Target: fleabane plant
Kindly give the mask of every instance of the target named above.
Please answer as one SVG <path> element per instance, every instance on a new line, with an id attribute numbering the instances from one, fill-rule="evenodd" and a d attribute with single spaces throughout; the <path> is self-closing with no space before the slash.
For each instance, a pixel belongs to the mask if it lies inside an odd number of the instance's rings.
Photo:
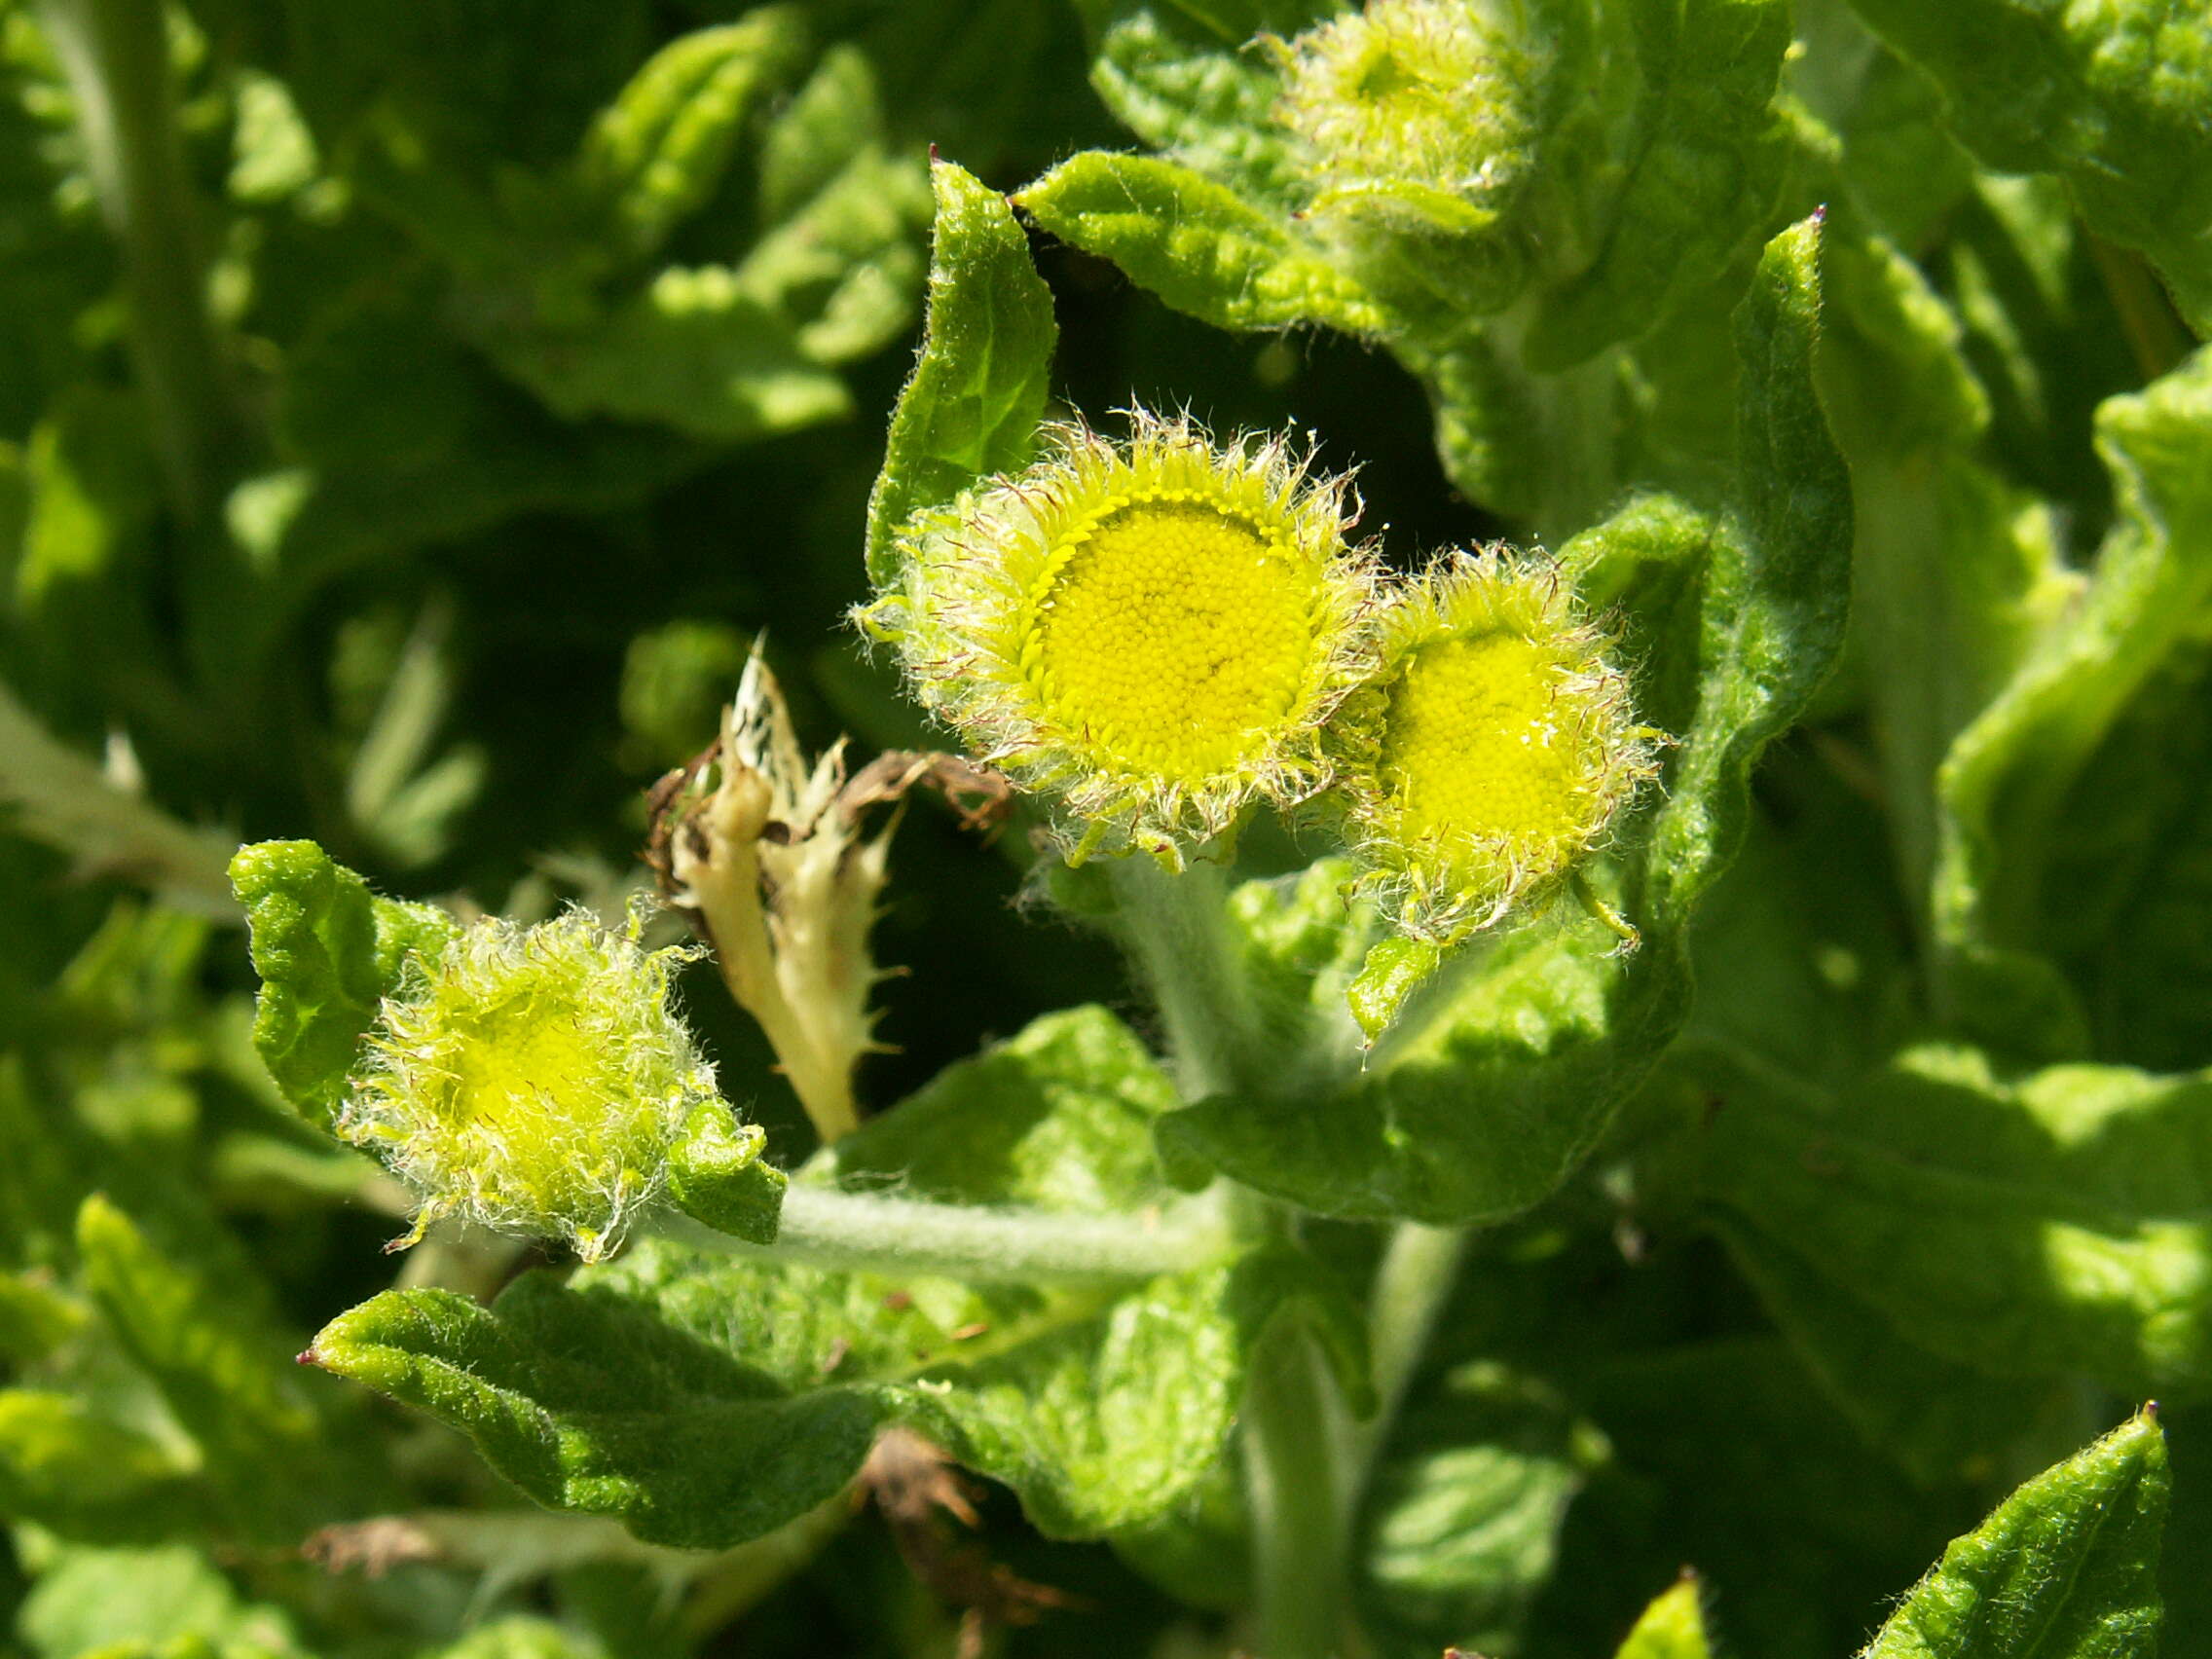
<path id="1" fill-rule="evenodd" d="M 1341 792 L 1365 888 L 1380 898 L 1409 935 L 1443 944 L 1459 940 L 1558 886 L 1604 843 L 1621 811 L 1654 772 L 1656 733 L 1635 721 L 1628 680 L 1612 660 L 1613 642 L 1604 627 L 1582 619 L 1570 591 L 1549 564 L 1494 548 L 1454 554 L 1392 592 L 1380 619 L 1377 668 L 1333 730 Z"/>
<path id="2" fill-rule="evenodd" d="M 1324 783 L 1320 731 L 1366 665 L 1365 618 L 1378 578 L 1374 551 L 1347 538 L 1357 512 L 1346 479 L 1320 474 L 1286 436 L 1241 434 L 1220 443 L 1187 416 L 1161 417 L 1137 409 L 1126 441 L 1113 442 L 1080 421 L 1047 427 L 1038 459 L 1021 472 L 989 478 L 946 507 L 919 512 L 901 535 L 904 581 L 860 614 L 864 628 L 894 645 L 917 700 L 958 733 L 977 756 L 1051 798 L 1055 837 L 1076 864 L 1096 852 L 1142 851 L 1174 867 L 1191 846 L 1221 836 L 1257 800 L 1289 805 Z"/>
<path id="3" fill-rule="evenodd" d="M 640 941 L 645 911 L 636 908 L 627 932 L 610 932 L 580 910 L 530 928 L 493 917 L 461 930 L 433 959 L 418 957 L 378 1010 L 335 1126 L 340 1138 L 376 1154 L 420 1198 L 408 1245 L 448 1215 L 506 1233 L 562 1239 L 587 1262 L 611 1252 L 664 1188 L 670 1150 L 699 1108 L 719 1104 L 714 1073 L 670 1004 L 671 975 L 699 952 L 678 945 L 647 951 Z"/>

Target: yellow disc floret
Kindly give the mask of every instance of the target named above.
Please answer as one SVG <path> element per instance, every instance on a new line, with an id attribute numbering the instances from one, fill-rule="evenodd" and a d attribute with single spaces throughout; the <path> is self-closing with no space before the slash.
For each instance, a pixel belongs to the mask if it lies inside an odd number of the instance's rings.
<path id="1" fill-rule="evenodd" d="M 1625 681 L 1606 659 L 1607 638 L 1578 620 L 1551 571 L 1493 552 L 1455 556 L 1404 589 L 1384 615 L 1379 673 L 1355 703 L 1339 741 L 1346 754 L 1343 786 L 1372 887 L 1394 899 L 1402 924 L 1415 935 L 1446 941 L 1493 923 L 1531 894 L 1564 875 L 1600 844 L 1611 820 L 1651 768 L 1649 734 L 1629 720 Z"/>
<path id="2" fill-rule="evenodd" d="M 1129 442 L 1115 446 L 1080 424 L 1050 428 L 1045 457 L 1021 475 L 997 479 L 909 529 L 905 585 L 864 612 L 864 624 L 898 645 L 918 696 L 989 761 L 1060 801 L 1054 824 L 1071 858 L 1136 848 L 1176 863 L 1187 845 L 1221 833 L 1251 799 L 1298 800 L 1324 782 L 1318 730 L 1360 673 L 1366 647 L 1362 620 L 1374 580 L 1372 555 L 1346 544 L 1346 492 L 1343 480 L 1315 479 L 1281 438 L 1241 438 L 1220 447 L 1189 420 L 1163 420 L 1138 411 Z"/>
<path id="3" fill-rule="evenodd" d="M 1046 719 L 1069 729 L 1083 728 L 1102 759 L 1191 786 L 1255 758 L 1266 750 L 1298 701 L 1312 647 L 1320 580 L 1263 528 L 1202 501 L 1156 498 L 1115 507 L 1065 540 L 1035 602 L 1035 659 L 1028 676 Z"/>
<path id="4" fill-rule="evenodd" d="M 614 1247 L 628 1222 L 661 1189 L 670 1146 L 696 1107 L 717 1100 L 713 1073 L 667 1004 L 669 975 L 694 952 L 679 949 L 649 952 L 579 912 L 529 929 L 493 918 L 461 932 L 382 1006 L 337 1126 L 342 1137 L 376 1152 L 421 1198 L 416 1235 L 440 1215 L 452 1214 L 502 1231 L 564 1238 L 589 1261 Z"/>

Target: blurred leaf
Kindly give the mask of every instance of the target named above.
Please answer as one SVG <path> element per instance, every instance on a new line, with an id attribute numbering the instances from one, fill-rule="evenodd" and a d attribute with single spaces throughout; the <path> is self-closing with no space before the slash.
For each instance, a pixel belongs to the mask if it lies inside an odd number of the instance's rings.
<path id="1" fill-rule="evenodd" d="M 2212 1083 L 2199 1075 L 2161 1079 L 2120 1067 L 2063 1066 L 2003 1082 L 1975 1051 L 1925 1046 L 1833 1094 L 1738 1063 L 1717 1085 L 1723 1101 L 1710 1127 L 1709 1191 L 1758 1279 L 1781 1271 L 1799 1282 L 1788 1299 L 1817 1322 L 1869 1319 L 1950 1363 L 2009 1378 L 2094 1376 L 2121 1391 L 2198 1387 L 2212 1378 L 2212 1234 L 2199 1219 L 2208 1206 L 2203 1171 L 2212 1167 Z M 1950 1410 L 1956 1387 L 1931 1406 Z"/>
<path id="2" fill-rule="evenodd" d="M 288 1617 L 273 1605 L 241 1603 L 229 1582 L 188 1545 L 175 1544 L 145 1550 L 68 1548 L 43 1572 L 23 1603 L 16 1627 L 28 1649 L 40 1659 L 77 1659 L 102 1649 L 121 1648 L 135 1655 L 160 1652 L 167 1659 L 245 1659 L 248 1654 L 284 1655 L 299 1653 Z"/>
<path id="3" fill-rule="evenodd" d="M 1906 0 L 1853 0 L 1858 12 L 1898 53 L 1929 74 L 1943 92 L 1950 129 L 1988 166 L 2004 172 L 2057 172 L 2065 178 L 2090 227 L 2102 237 L 2148 253 L 2159 267 L 2183 311 L 2201 335 L 2212 327 L 2212 140 L 2200 117 L 2212 93 L 2212 18 L 2157 0 L 2123 0 L 2089 8 L 2056 8 L 2031 0 L 1966 0 L 1936 9 Z"/>
<path id="4" fill-rule="evenodd" d="M 1724 526 L 1638 504 L 1623 525 L 1647 549 L 1656 523 L 1689 549 L 1708 547 L 1700 608 L 1692 629 L 1662 646 L 1678 654 L 1671 672 L 1695 687 L 1695 710 L 1673 756 L 1664 800 L 1639 830 L 1644 848 L 1628 868 L 1627 912 L 1644 932 L 1641 949 L 1624 961 L 1602 926 L 1565 904 L 1465 951 L 1406 1006 L 1358 1077 L 1320 1103 L 1294 1095 L 1213 1099 L 1173 1115 L 1161 1124 L 1162 1146 L 1181 1179 L 1198 1181 L 1209 1167 L 1324 1214 L 1403 1216 L 1438 1224 L 1503 1217 L 1535 1202 L 1566 1178 L 1679 1027 L 1688 1010 L 1687 928 L 1699 899 L 1734 855 L 1746 830 L 1750 772 L 1761 749 L 1795 719 L 1832 665 L 1844 626 L 1849 489 L 1811 383 L 1819 290 L 1817 221 L 1807 221 L 1770 243 L 1755 286 L 1739 313 L 1741 472 L 1735 512 Z"/>
<path id="5" fill-rule="evenodd" d="M 685 34 L 654 54 L 594 121 L 576 159 L 579 187 L 613 221 L 623 253 L 640 260 L 657 252 L 675 226 L 706 203 L 727 166 L 744 126 L 755 107 L 796 71 L 807 34 L 803 13 L 796 7 L 762 5 L 734 23 Z"/>
<path id="6" fill-rule="evenodd" d="M 932 180 L 937 202 L 927 328 L 918 363 L 892 416 L 884 463 L 868 500 L 866 572 L 878 587 L 890 582 L 895 571 L 895 535 L 911 513 L 944 503 L 981 476 L 1016 469 L 1029 459 L 1044 412 L 1051 355 L 1057 336 L 1050 294 L 1034 271 L 1025 238 L 1005 202 L 952 163 L 932 162 Z"/>
<path id="7" fill-rule="evenodd" d="M 86 1402 L 68 1393 L 18 1388 L 0 1390 L 0 1510 L 16 1520 L 33 1522 L 72 1540 L 98 1543 L 152 1543 L 202 1525 L 204 1515 L 178 1457 L 146 1435 L 103 1418 Z"/>
<path id="8" fill-rule="evenodd" d="M 2134 696 L 2175 650 L 2200 631 L 2212 575 L 2212 351 L 2204 351 L 2136 395 L 2109 400 L 2098 412 L 2098 443 L 2115 481 L 2119 521 L 2103 541 L 2080 597 L 2036 639 L 2017 670 L 1951 746 L 1938 774 L 1938 841 L 1932 908 L 1950 1011 L 1972 1032 L 2028 1054 L 2062 1055 L 2083 1040 L 2049 963 L 2032 954 L 2057 813 L 2082 767 Z"/>
<path id="9" fill-rule="evenodd" d="M 375 1018 L 380 1001 L 406 970 L 411 952 L 437 952 L 458 926 L 434 907 L 372 898 L 361 878 L 330 860 L 313 842 L 267 842 L 240 849 L 232 863 L 232 879 L 252 930 L 252 962 L 262 980 L 253 1032 L 254 1045 L 287 1099 L 312 1122 L 326 1127 L 342 1104 L 360 1041 Z"/>
<path id="10" fill-rule="evenodd" d="M 1558 1532 L 1567 1508 L 1602 1447 L 1545 1391 L 1490 1364 L 1460 1368 L 1408 1405 L 1378 1463 L 1360 1526 L 1361 1597 L 1372 1627 L 1389 1633 L 1386 1652 L 1427 1656 L 1446 1644 L 1491 1653 L 1513 1652 L 1528 1604 L 1553 1571 Z"/>
<path id="11" fill-rule="evenodd" d="M 2168 1497 L 2166 1448 L 2155 1417 L 2147 1414 L 2019 1488 L 1978 1530 L 1955 1541 L 1931 1574 L 1911 1591 L 1866 1649 L 1864 1659 L 2004 1659 L 2032 1653 L 2057 1659 L 2142 1659 L 2156 1652 L 2161 1610 L 2156 1575 Z"/>
<path id="12" fill-rule="evenodd" d="M 202 1476 L 221 1494 L 232 1525 L 247 1537 L 289 1543 L 340 1500 L 325 1449 L 326 1425 L 307 1403 L 290 1376 L 289 1343 L 224 1305 L 212 1285 L 191 1268 L 164 1257 L 123 1212 L 95 1194 L 80 1211 L 78 1236 L 88 1289 L 135 1364 L 155 1382 L 174 1419 L 199 1446 Z"/>
<path id="13" fill-rule="evenodd" d="M 537 394 L 556 414 L 571 422 L 595 415 L 661 424 L 705 442 L 736 442 L 783 432 L 845 415 L 851 406 L 843 384 L 802 354 L 787 319 L 744 291 L 738 274 L 724 267 L 668 268 L 595 326 L 574 330 L 488 334 L 485 343 L 502 368 Z"/>
<path id="14" fill-rule="evenodd" d="M 1696 1578 L 1687 1574 L 1678 1582 L 1654 1600 L 1615 1654 L 1615 1659 L 1711 1659 L 1712 1650 L 1707 1635 L 1701 1602 L 1701 1587 Z"/>
<path id="15" fill-rule="evenodd" d="M 490 1311 L 443 1292 L 390 1292 L 337 1319 L 314 1343 L 317 1362 L 422 1408 L 468 1432 L 492 1464 L 541 1503 L 617 1518 L 646 1540 L 711 1548 L 760 1535 L 831 1497 L 853 1477 L 880 1426 L 904 1421 L 1017 1492 L 1035 1525 L 1052 1535 L 1095 1535 L 1160 1515 L 1192 1490 L 1219 1454 L 1236 1408 L 1244 1355 L 1280 1312 L 1329 1297 L 1300 1259 L 1284 1250 L 1121 1287 L 1048 1290 L 827 1272 L 775 1262 L 730 1263 L 652 1240 L 611 1267 L 581 1270 L 565 1288 L 543 1273 L 525 1276 Z M 1050 1017 L 1008 1046 L 947 1072 L 925 1095 L 844 1139 L 814 1179 L 866 1180 L 892 1169 L 941 1199 L 1117 1213 L 1163 1192 L 1147 1174 L 1149 1125 L 1168 1088 L 1132 1038 L 1095 1009 Z"/>

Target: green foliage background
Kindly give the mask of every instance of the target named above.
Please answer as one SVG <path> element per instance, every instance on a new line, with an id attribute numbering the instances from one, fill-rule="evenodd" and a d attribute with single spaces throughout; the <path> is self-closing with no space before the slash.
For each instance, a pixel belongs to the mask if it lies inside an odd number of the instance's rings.
<path id="1" fill-rule="evenodd" d="M 1530 0 L 1571 88 L 1530 142 L 1548 194 L 1494 247 L 1496 291 L 1444 313 L 1409 301 L 1303 215 L 1256 33 L 1308 27 L 1304 0 L 835 0 L 751 9 L 700 0 L 188 0 L 0 6 L 0 1647 L 26 1656 L 949 1653 L 955 1618 L 838 1494 L 882 1423 L 915 1424 L 985 1476 L 979 1548 L 1080 1604 L 989 1638 L 1008 1653 L 1220 1653 L 1245 1567 L 1229 1431 L 1247 1364 L 1286 1323 L 1334 1331 L 1375 1270 L 1382 1219 L 1486 1223 L 1376 1459 L 1352 1540 L 1361 1611 L 1383 1650 L 1609 1655 L 1685 1562 L 1728 1652 L 1906 1655 L 2145 1654 L 2170 1442 L 2162 1652 L 2212 1656 L 2212 21 L 2168 0 L 2056 10 L 2023 0 Z M 986 847 L 921 803 L 901 828 L 878 955 L 900 966 L 862 1094 L 885 1114 L 813 1177 L 1088 1213 L 1154 1205 L 1218 1168 L 1314 1212 L 1301 1245 L 1122 1294 L 954 1286 L 894 1306 L 866 1276 L 698 1260 L 661 1240 L 563 1282 L 499 1245 L 435 1238 L 393 1268 L 400 1196 L 313 1125 L 420 909 L 369 899 L 327 860 L 270 884 L 303 904 L 270 982 L 305 1010 L 291 1072 L 252 1042 L 254 977 L 223 866 L 236 841 L 310 837 L 380 893 L 540 917 L 570 900 L 619 912 L 653 778 L 699 749 L 760 629 L 812 745 L 924 746 L 933 739 L 845 624 L 904 513 L 1020 460 L 1046 404 L 1189 408 L 1218 427 L 1297 425 L 1358 483 L 1398 562 L 1496 535 L 1545 543 L 1627 626 L 1648 717 L 1683 736 L 1664 793 L 1604 878 L 1647 935 L 1624 962 L 1589 923 L 1533 926 L 1443 978 L 1365 1069 L 1329 1070 L 1353 954 L 1325 849 L 1262 826 L 1243 851 L 1235 952 L 1302 1085 L 1182 1101 L 1147 1049 L 1157 1026 L 1075 882 L 1017 911 L 1033 852 L 1021 825 Z M 763 1043 L 703 973 L 686 1008 L 780 1164 L 811 1148 Z M 416 1529 L 382 1575 L 301 1560 L 303 1538 L 384 1515 Z M 899 417 L 933 267 L 937 340 Z M 289 1361 L 318 1330 L 326 1363 L 428 1414 Z M 1655 1608 L 1626 1652 L 1689 1654 Z M 980 1323 L 1005 1351 L 933 1371 Z"/>

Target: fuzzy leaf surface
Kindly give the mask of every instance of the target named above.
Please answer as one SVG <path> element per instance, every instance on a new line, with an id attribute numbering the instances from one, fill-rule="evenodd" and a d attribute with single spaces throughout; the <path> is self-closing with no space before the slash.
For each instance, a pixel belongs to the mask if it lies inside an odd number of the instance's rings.
<path id="1" fill-rule="evenodd" d="M 2031 1654 L 2049 1659 L 2147 1659 L 2156 1652 L 2162 1609 L 2156 1575 L 2170 1490 L 2165 1442 L 2155 1417 L 2146 1414 L 2016 1490 L 1977 1530 L 1953 1542 L 1936 1567 L 1911 1591 L 1862 1654 L 1862 1659 L 2007 1659 Z"/>
<path id="2" fill-rule="evenodd" d="M 1223 328 L 1255 331 L 1317 322 L 1351 333 L 1375 334 L 1386 327 L 1385 315 L 1351 277 L 1287 217 L 1255 204 L 1184 164 L 1160 158 L 1092 151 L 1073 157 L 1018 195 L 1018 203 L 1057 237 L 1112 262 L 1172 308 Z"/>

